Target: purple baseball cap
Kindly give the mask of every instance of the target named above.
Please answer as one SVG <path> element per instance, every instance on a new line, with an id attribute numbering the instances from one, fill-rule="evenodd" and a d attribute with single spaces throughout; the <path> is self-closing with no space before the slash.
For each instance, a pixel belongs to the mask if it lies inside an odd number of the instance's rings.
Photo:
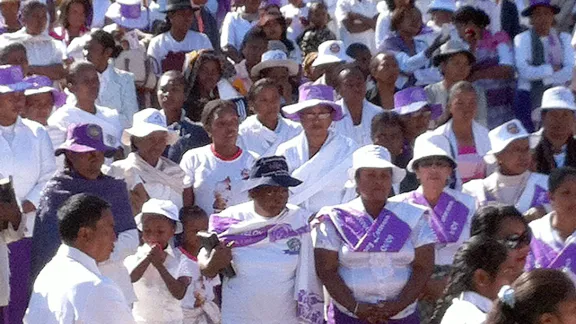
<path id="1" fill-rule="evenodd" d="M 299 87 L 299 103 L 294 104 L 283 107 L 282 110 L 287 118 L 296 121 L 300 120 L 299 114 L 302 110 L 319 105 L 325 105 L 331 107 L 333 110 L 333 115 L 332 117 L 333 121 L 340 121 L 343 117 L 342 107 L 334 102 L 334 90 L 332 87 L 325 85 L 315 85 L 310 82 L 304 84 Z"/>
<path id="2" fill-rule="evenodd" d="M 558 14 L 559 13 L 561 9 L 557 6 L 552 4 L 550 0 L 530 0 L 530 4 L 527 8 L 522 11 L 521 15 L 525 17 L 531 16 L 531 15 L 533 11 L 536 7 L 542 7 L 540 6 L 551 8 L 554 14 Z"/>
<path id="3" fill-rule="evenodd" d="M 419 87 L 411 87 L 405 89 L 398 92 L 394 95 L 394 103 L 395 107 L 394 111 L 399 115 L 407 115 L 418 111 L 425 107 L 429 107 L 431 111 L 431 119 L 435 119 L 441 116 L 442 112 L 442 106 L 438 104 L 429 104 L 428 101 L 427 95 L 424 89 Z"/>
<path id="4" fill-rule="evenodd" d="M 50 92 L 52 93 L 54 102 L 54 106 L 59 107 L 63 106 L 66 102 L 66 94 L 54 88 L 53 87 L 53 81 L 49 78 L 45 76 L 37 75 L 28 77 L 23 80 L 32 86 L 24 92 L 26 96 Z"/>
<path id="5" fill-rule="evenodd" d="M 111 157 L 115 154 L 117 149 L 104 144 L 103 139 L 103 132 L 101 127 L 95 124 L 71 124 L 68 128 L 66 141 L 55 151 L 55 155 L 57 156 L 67 151 L 82 153 L 97 151 L 104 153 L 105 157 Z"/>
<path id="6" fill-rule="evenodd" d="M 21 92 L 31 87 L 29 83 L 25 82 L 22 70 L 20 66 L 12 65 L 2 65 L 0 68 L 0 94 L 3 94 L 17 92 Z"/>

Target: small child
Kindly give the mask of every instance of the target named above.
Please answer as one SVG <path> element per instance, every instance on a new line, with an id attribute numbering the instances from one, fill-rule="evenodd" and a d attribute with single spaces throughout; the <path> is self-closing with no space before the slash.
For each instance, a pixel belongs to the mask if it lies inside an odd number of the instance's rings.
<path id="1" fill-rule="evenodd" d="M 309 25 L 298 38 L 297 42 L 305 56 L 309 53 L 318 51 L 318 46 L 324 42 L 330 40 L 336 40 L 336 36 L 330 30 L 327 26 L 330 19 L 326 5 L 322 2 L 314 2 L 309 5 L 308 17 Z"/>
<path id="2" fill-rule="evenodd" d="M 221 317 L 219 309 L 217 305 L 214 301 L 215 298 L 214 287 L 220 285 L 220 280 L 218 276 L 212 279 L 207 278 L 201 275 L 197 261 L 197 256 L 200 249 L 200 241 L 196 234 L 200 231 L 207 231 L 208 227 L 208 217 L 204 210 L 197 206 L 183 208 L 180 213 L 180 220 L 183 225 L 182 245 L 177 249 L 182 253 L 180 267 L 183 272 L 191 273 L 195 274 L 191 277 L 191 286 L 182 300 L 182 309 L 184 316 L 184 324 L 217 324 L 221 322 Z"/>
<path id="3" fill-rule="evenodd" d="M 137 323 L 173 324 L 182 323 L 183 317 L 180 301 L 185 295 L 193 274 L 185 272 L 186 269 L 181 269 L 179 255 L 170 247 L 170 242 L 174 235 L 182 232 L 182 226 L 178 217 L 178 209 L 175 204 L 167 200 L 151 199 L 142 205 L 142 212 L 135 217 L 138 229 L 141 231 L 143 244 L 138 249 L 135 255 L 129 256 L 124 262 L 129 272 L 138 301 L 134 303 L 133 315 Z"/>

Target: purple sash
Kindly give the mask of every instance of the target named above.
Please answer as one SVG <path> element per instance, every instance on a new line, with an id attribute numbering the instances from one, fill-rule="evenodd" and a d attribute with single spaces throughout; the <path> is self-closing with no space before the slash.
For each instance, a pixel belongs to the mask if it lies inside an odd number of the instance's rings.
<path id="1" fill-rule="evenodd" d="M 430 225 L 436 234 L 438 239 L 439 243 L 452 243 L 457 242 L 460 237 L 468 218 L 469 209 L 463 204 L 450 195 L 443 192 L 440 197 L 430 216 Z M 413 199 L 418 205 L 429 206 L 429 204 L 421 193 L 414 191 L 411 195 Z"/>
<path id="2" fill-rule="evenodd" d="M 334 208 L 330 214 L 330 220 L 338 230 L 343 239 L 350 248 L 357 252 L 399 252 L 409 238 L 412 230 L 410 226 L 389 210 L 383 209 L 377 219 L 371 223 L 371 217 L 363 213 L 351 209 L 345 210 L 338 208 Z"/>
<path id="3" fill-rule="evenodd" d="M 538 185 L 535 185 L 534 192 L 532 200 L 530 207 L 535 207 L 542 206 L 546 204 L 549 204 L 549 199 L 547 190 Z"/>
<path id="4" fill-rule="evenodd" d="M 567 269 L 576 274 L 576 243 L 573 242 L 567 245 L 559 252 L 558 252 L 548 245 L 537 238 L 533 238 L 531 242 L 531 252 L 533 260 L 530 263 L 529 269 L 540 268 L 559 269 L 563 270 Z"/>
<path id="5" fill-rule="evenodd" d="M 260 228 L 252 229 L 237 233 L 231 234 L 222 234 L 232 226 L 243 222 L 242 221 L 228 217 L 222 217 L 215 214 L 210 217 L 210 224 L 209 228 L 217 234 L 222 242 L 226 244 L 230 244 L 231 247 L 242 247 L 251 245 L 259 242 L 267 238 L 272 242 L 290 238 L 309 232 L 310 229 L 308 224 L 294 230 L 290 224 L 283 223 L 267 225 Z"/>

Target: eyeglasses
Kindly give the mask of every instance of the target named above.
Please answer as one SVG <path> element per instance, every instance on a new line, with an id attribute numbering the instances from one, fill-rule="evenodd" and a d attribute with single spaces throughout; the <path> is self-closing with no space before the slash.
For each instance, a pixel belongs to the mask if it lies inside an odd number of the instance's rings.
<path id="1" fill-rule="evenodd" d="M 532 234 L 530 230 L 526 231 L 520 235 L 516 234 L 513 234 L 500 241 L 503 244 L 509 249 L 512 250 L 519 249 L 530 244 L 532 236 Z"/>
<path id="2" fill-rule="evenodd" d="M 316 119 L 320 120 L 324 120 L 328 119 L 332 117 L 332 113 L 317 113 L 319 114 L 313 113 L 304 113 L 300 114 L 300 120 L 311 121 Z"/>
<path id="3" fill-rule="evenodd" d="M 451 166 L 450 162 L 443 159 L 426 159 L 418 162 L 417 165 L 420 168 L 430 168 L 434 166 L 440 168 L 452 167 Z"/>

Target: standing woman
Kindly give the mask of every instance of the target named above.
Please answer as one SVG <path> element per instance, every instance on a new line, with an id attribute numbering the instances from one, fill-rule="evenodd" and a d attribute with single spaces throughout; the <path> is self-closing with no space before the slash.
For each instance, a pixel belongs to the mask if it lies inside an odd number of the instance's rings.
<path id="1" fill-rule="evenodd" d="M 282 109 L 286 117 L 294 121 L 300 121 L 303 131 L 297 136 L 279 146 L 275 155 L 286 157 L 289 170 L 292 176 L 303 181 L 303 185 L 291 189 L 290 203 L 300 206 L 314 212 L 318 212 L 322 207 L 343 203 L 345 191 L 346 173 L 350 166 L 352 154 L 358 146 L 354 141 L 330 129 L 331 122 L 343 119 L 342 107 L 334 102 L 334 91 L 332 87 L 321 85 L 313 85 L 309 83 L 300 86 L 299 103 L 283 107 Z"/>
<path id="2" fill-rule="evenodd" d="M 401 182 L 406 172 L 390 163 L 390 155 L 385 148 L 373 145 L 369 145 L 359 149 L 354 153 L 351 177 L 359 197 L 345 204 L 323 208 L 313 223 L 313 231 L 316 267 L 318 276 L 332 298 L 332 302 L 328 323 L 332 324 L 388 323 L 392 324 L 403 323 L 415 324 L 420 323 L 416 301 L 422 293 L 434 267 L 434 243 L 436 238 L 426 219 L 427 215 L 426 209 L 408 203 L 387 201 L 392 184 Z"/>
<path id="3" fill-rule="evenodd" d="M 62 42 L 65 48 L 72 42 L 72 40 L 89 32 L 91 24 L 91 18 L 93 15 L 91 2 L 87 0 L 65 0 L 60 4 L 59 9 L 60 13 L 59 18 L 59 26 L 55 28 L 49 33 L 53 38 Z"/>
<path id="4" fill-rule="evenodd" d="M 435 246 L 435 267 L 434 272 L 426 287 L 423 298 L 419 304 L 422 321 L 429 319 L 433 314 L 436 302 L 442 296 L 456 251 L 469 237 L 471 219 L 476 209 L 474 198 L 450 187 L 451 179 L 457 167 L 457 163 L 452 156 L 448 140 L 445 136 L 426 133 L 417 138 L 414 150 L 414 157 L 407 166 L 407 170 L 415 173 L 421 185 L 418 189 L 393 197 L 390 201 L 401 201 L 417 205 L 428 210 L 427 219 L 439 241 Z"/>
<path id="5" fill-rule="evenodd" d="M 243 53 L 240 52 L 245 35 L 259 22 L 259 7 L 262 0 L 244 0 L 242 6 L 235 11 L 228 12 L 222 24 L 220 39 L 220 45 L 224 54 L 233 61 L 237 63 L 241 62 Z"/>
<path id="6" fill-rule="evenodd" d="M 531 252 L 528 258 L 527 269 L 542 268 L 547 268 L 563 270 L 576 283 L 576 266 L 570 261 L 576 257 L 576 220 L 574 216 L 574 211 L 576 207 L 576 168 L 567 167 L 554 170 L 550 175 L 548 184 L 549 188 L 549 195 L 552 207 L 552 212 L 529 224 L 534 236 L 531 242 Z"/>
<path id="7" fill-rule="evenodd" d="M 476 88 L 469 81 L 461 81 L 452 86 L 448 95 L 448 101 L 443 120 L 448 119 L 445 123 L 437 128 L 434 133 L 444 135 L 449 139 L 452 151 L 456 158 L 459 173 L 464 183 L 474 179 L 483 179 L 487 173 L 486 166 L 483 157 L 490 149 L 490 144 L 486 139 L 488 136 L 488 129 L 476 122 L 475 119 L 478 109 L 478 97 Z"/>
<path id="8" fill-rule="evenodd" d="M 475 197 L 480 207 L 494 201 L 509 205 L 513 205 L 530 220 L 534 220 L 543 216 L 549 211 L 549 199 L 547 194 L 548 188 L 547 184 L 548 180 L 547 176 L 529 171 L 531 160 L 529 136 L 519 120 L 514 119 L 490 131 L 488 135 L 492 149 L 483 157 L 487 163 L 497 163 L 497 171 L 484 179 L 477 179 L 465 184 L 462 191 Z"/>
<path id="9" fill-rule="evenodd" d="M 188 150 L 181 159 L 180 166 L 186 174 L 184 181 L 183 202 L 185 206 L 197 205 L 209 214 L 217 213 L 231 206 L 248 201 L 247 192 L 241 192 L 242 181 L 248 177 L 249 170 L 255 159 L 250 152 L 244 150 L 237 145 L 239 121 L 235 106 L 232 102 L 223 100 L 213 100 L 206 105 L 202 113 L 202 123 L 213 143 L 199 148 Z"/>
<path id="10" fill-rule="evenodd" d="M 532 0 L 530 6 L 521 12 L 523 17 L 530 17 L 532 28 L 516 36 L 514 40 L 516 68 L 518 72 L 518 88 L 515 103 L 516 116 L 530 132 L 534 131 L 533 122 L 531 116 L 531 112 L 540 105 L 543 93 L 549 87 L 560 85 L 566 85 L 571 81 L 574 64 L 574 50 L 570 43 L 571 39 L 569 34 L 557 31 L 554 27 L 554 15 L 560 11 L 559 7 L 551 4 L 548 0 L 538 1 Z"/>
<path id="11" fill-rule="evenodd" d="M 253 84 L 248 93 L 247 99 L 250 109 L 256 115 L 249 116 L 240 126 L 239 131 L 240 139 L 244 148 L 261 156 L 269 156 L 275 153 L 279 145 L 293 138 L 302 132 L 302 128 L 300 124 L 285 118 L 280 115 L 280 94 L 275 81 L 267 78 L 259 80 Z"/>

